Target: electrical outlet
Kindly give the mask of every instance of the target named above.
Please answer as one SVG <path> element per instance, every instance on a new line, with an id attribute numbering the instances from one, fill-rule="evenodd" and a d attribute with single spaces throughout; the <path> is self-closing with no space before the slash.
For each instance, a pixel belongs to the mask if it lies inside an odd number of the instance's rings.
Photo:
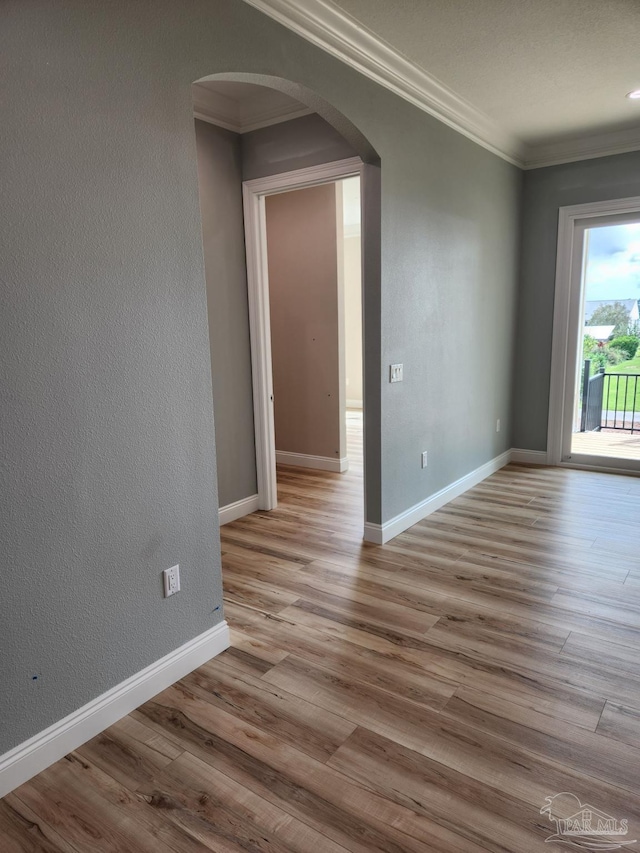
<path id="1" fill-rule="evenodd" d="M 400 382 L 403 381 L 403 364 L 401 363 L 399 364 L 394 364 L 390 365 L 390 369 L 389 378 L 390 383 Z"/>
<path id="2" fill-rule="evenodd" d="M 427 458 L 428 454 L 427 451 L 423 451 L 421 455 L 421 466 L 423 469 L 428 467 L 427 466 L 428 462 Z"/>
<path id="3" fill-rule="evenodd" d="M 496 432 L 499 433 L 501 429 L 501 422 L 499 418 L 498 418 L 496 422 Z"/>
<path id="4" fill-rule="evenodd" d="M 179 565 L 176 565 L 163 571 L 164 596 L 169 597 L 180 591 L 180 580 Z"/>

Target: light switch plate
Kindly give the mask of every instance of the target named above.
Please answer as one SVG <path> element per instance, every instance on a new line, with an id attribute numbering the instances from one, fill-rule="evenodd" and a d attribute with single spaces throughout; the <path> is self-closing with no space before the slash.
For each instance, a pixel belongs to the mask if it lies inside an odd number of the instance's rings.
<path id="1" fill-rule="evenodd" d="M 394 364 L 390 365 L 390 369 L 389 380 L 392 383 L 399 382 L 403 381 L 403 364 L 401 363 L 399 364 Z"/>

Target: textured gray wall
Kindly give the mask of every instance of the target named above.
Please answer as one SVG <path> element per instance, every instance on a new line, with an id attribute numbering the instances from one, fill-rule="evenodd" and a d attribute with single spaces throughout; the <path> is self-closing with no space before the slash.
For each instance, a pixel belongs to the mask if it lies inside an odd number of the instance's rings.
<path id="1" fill-rule="evenodd" d="M 241 135 L 243 170 L 243 180 L 249 180 L 353 157 L 358 154 L 341 134 L 317 114 L 313 114 L 257 130 Z"/>
<path id="2" fill-rule="evenodd" d="M 513 446 L 533 450 L 547 450 L 547 434 L 557 239 L 558 209 L 564 206 L 640 195 L 640 151 L 528 171 L 524 178 L 521 284 L 518 313 L 516 360 L 513 400 Z"/>
<path id="3" fill-rule="evenodd" d="M 510 448 L 511 376 L 517 281 L 521 172 L 416 111 L 406 111 L 403 102 L 385 103 L 384 120 L 391 140 L 381 151 L 382 163 L 382 518 L 388 520 Z M 404 382 L 395 384 L 388 383 L 388 364 L 404 363 Z M 420 453 L 429 451 L 429 468 L 420 469 Z M 496 433 L 496 419 L 501 418 L 501 433 Z"/>
<path id="4" fill-rule="evenodd" d="M 1 324 L 4 468 L 0 508 L 3 569 L 0 751 L 13 746 L 219 621 L 220 579 L 210 364 L 190 83 L 207 75 L 234 71 L 287 79 L 319 94 L 307 103 L 337 125 L 370 164 L 376 150 L 384 167 L 364 169 L 364 228 L 370 241 L 381 227 L 383 256 L 365 252 L 367 512 L 371 521 L 392 517 L 491 458 L 509 445 L 508 411 L 520 172 L 237 0 L 115 0 L 107 4 L 92 0 L 6 0 L 0 8 L 0 47 L 4 62 L 1 160 L 4 166 Z M 183 566 L 183 593 L 168 601 L 161 598 L 160 571 L 177 561 Z M 399 360 L 405 363 L 405 383 L 388 385 L 386 365 Z M 430 468 L 420 471 L 419 452 L 430 449 Z M 382 222 L 374 214 L 382 178 Z M 325 107 L 327 101 L 351 121 L 351 125 Z M 495 434 L 495 417 L 503 416 L 503 433 Z"/>
<path id="5" fill-rule="evenodd" d="M 199 120 L 195 124 L 210 341 L 219 501 L 221 507 L 257 493 L 252 398 L 252 385 L 241 181 L 356 156 L 354 148 L 329 124 L 316 114 L 260 129 L 241 136 Z"/>
<path id="6" fill-rule="evenodd" d="M 257 493 L 251 359 L 242 197 L 240 135 L 201 121 L 195 121 L 196 138 L 210 342 L 219 502 L 221 507 Z"/>

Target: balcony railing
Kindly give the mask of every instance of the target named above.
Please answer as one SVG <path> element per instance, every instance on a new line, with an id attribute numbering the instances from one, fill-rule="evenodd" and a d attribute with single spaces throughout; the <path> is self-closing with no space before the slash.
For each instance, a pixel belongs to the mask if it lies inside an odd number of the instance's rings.
<path id="1" fill-rule="evenodd" d="M 602 429 L 624 430 L 632 433 L 640 431 L 640 374 L 619 374 L 607 373 L 602 369 L 591 377 L 591 361 L 587 359 L 584 364 L 582 391 L 582 404 L 580 432 L 598 431 Z"/>
<path id="2" fill-rule="evenodd" d="M 640 387 L 640 374 L 610 374 L 604 373 L 603 404 L 601 422 L 601 428 L 626 430 L 632 433 L 640 431 L 640 401 L 639 397 Z"/>

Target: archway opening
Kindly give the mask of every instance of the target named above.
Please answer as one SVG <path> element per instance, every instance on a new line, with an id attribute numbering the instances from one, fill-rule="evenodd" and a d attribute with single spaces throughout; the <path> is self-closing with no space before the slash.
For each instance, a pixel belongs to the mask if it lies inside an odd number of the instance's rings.
<path id="1" fill-rule="evenodd" d="M 269 442 L 273 441 L 273 458 L 286 463 L 335 473 L 348 466 L 347 443 L 353 456 L 363 444 L 364 460 L 351 460 L 351 471 L 363 471 L 359 509 L 359 534 L 362 538 L 362 521 L 377 521 L 380 510 L 380 320 L 380 159 L 370 142 L 346 116 L 314 93 L 292 81 L 261 75 L 231 72 L 202 77 L 193 86 L 210 333 L 221 514 L 221 523 L 232 522 L 254 511 L 275 507 L 274 492 L 268 497 Z M 285 198 L 269 201 L 273 196 L 292 196 L 291 234 L 304 218 L 318 234 L 321 230 L 316 213 L 300 214 L 303 188 L 311 196 L 334 196 L 333 215 L 342 225 L 335 252 L 342 265 L 335 276 L 341 304 L 336 306 L 335 352 L 322 354 L 319 339 L 333 337 L 327 328 L 319 329 L 314 310 L 321 315 L 328 301 L 312 301 L 310 283 L 318 269 L 292 266 L 286 310 L 293 315 L 293 296 L 310 302 L 307 329 L 298 316 L 294 335 L 282 340 L 282 322 L 279 326 L 278 370 L 293 373 L 306 363 L 308 377 L 290 376 L 289 415 L 285 413 L 282 381 L 274 401 L 273 367 L 269 297 L 268 209 L 285 206 Z M 363 378 L 361 402 L 345 370 L 345 322 L 344 265 L 346 244 L 353 274 L 353 180 L 361 193 L 358 214 L 360 347 Z M 336 396 L 339 401 L 340 436 L 336 441 L 328 437 L 316 453 L 312 444 L 275 448 L 274 409 L 278 407 L 280 425 L 297 419 L 299 431 L 314 432 L 329 407 L 336 411 Z M 261 274 L 267 298 L 256 301 L 255 270 Z M 249 225 L 248 197 L 256 202 L 253 225 Z M 316 261 L 332 254 L 329 248 L 316 252 Z M 346 203 L 342 180 L 351 180 Z M 364 439 L 358 442 L 357 425 L 363 423 Z M 349 312 L 353 320 L 354 301 L 351 293 Z M 301 230 L 291 241 L 301 245 Z M 345 242 L 345 221 L 351 232 Z"/>

